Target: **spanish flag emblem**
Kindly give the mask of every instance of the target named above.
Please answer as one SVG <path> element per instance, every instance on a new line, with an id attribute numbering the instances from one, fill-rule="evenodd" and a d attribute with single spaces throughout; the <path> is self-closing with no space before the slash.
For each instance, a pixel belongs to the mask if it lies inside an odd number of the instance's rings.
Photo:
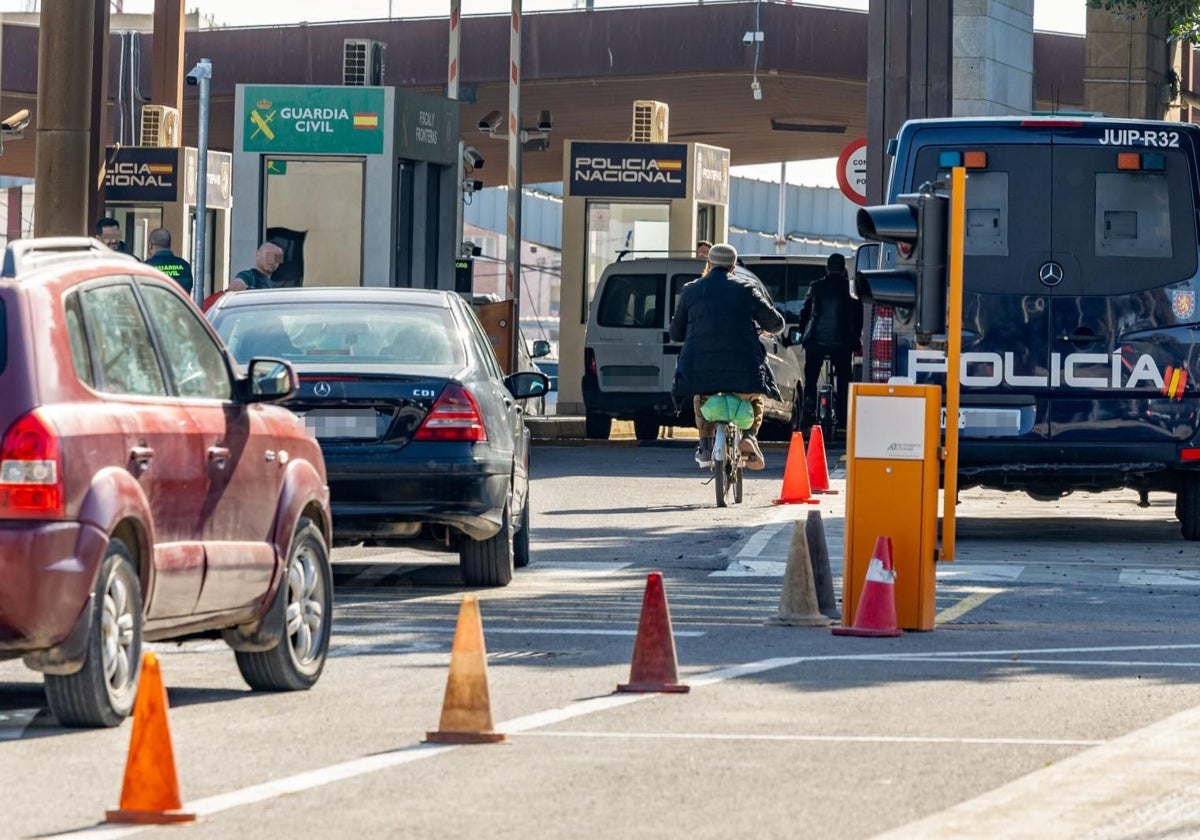
<path id="1" fill-rule="evenodd" d="M 682 161 L 677 159 L 676 160 L 664 159 L 656 159 L 655 162 L 659 170 L 664 171 L 681 171 L 682 167 Z"/>
<path id="2" fill-rule="evenodd" d="M 162 175 L 172 174 L 174 169 L 173 164 L 167 163 L 147 164 L 147 169 L 151 174 Z"/>
<path id="3" fill-rule="evenodd" d="M 1165 370 L 1164 381 L 1161 393 L 1174 401 L 1179 401 L 1183 399 L 1188 379 L 1187 371 L 1181 368 L 1169 366 Z"/>
<path id="4" fill-rule="evenodd" d="M 364 129 L 373 130 L 378 129 L 378 114 L 374 112 L 355 112 L 353 115 L 353 129 Z"/>

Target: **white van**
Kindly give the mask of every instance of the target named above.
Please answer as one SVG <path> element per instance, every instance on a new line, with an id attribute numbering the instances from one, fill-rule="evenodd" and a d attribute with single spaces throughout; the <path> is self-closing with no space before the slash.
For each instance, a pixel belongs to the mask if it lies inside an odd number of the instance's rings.
<path id="1" fill-rule="evenodd" d="M 681 287 L 701 275 L 705 262 L 697 258 L 655 258 L 622 259 L 604 269 L 591 303 L 585 337 L 583 391 L 587 436 L 594 439 L 607 439 L 613 418 L 633 421 L 637 440 L 656 440 L 661 426 L 694 427 L 694 419 L 690 402 L 677 415 L 671 392 L 677 360 L 683 345 L 670 340 L 668 329 Z M 767 358 L 783 400 L 765 399 L 763 438 L 789 440 L 792 431 L 799 428 L 802 399 L 803 348 L 789 346 L 783 337 L 762 336 Z M 734 274 L 761 283 L 755 275 L 739 266 Z M 771 300 L 771 294 L 763 287 L 764 294 Z"/>

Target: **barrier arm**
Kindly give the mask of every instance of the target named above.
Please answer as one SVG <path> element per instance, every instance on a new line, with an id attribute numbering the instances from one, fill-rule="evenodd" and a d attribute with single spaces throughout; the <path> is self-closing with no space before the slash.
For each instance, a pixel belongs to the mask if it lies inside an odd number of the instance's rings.
<path id="1" fill-rule="evenodd" d="M 955 557 L 958 445 L 959 436 L 960 364 L 962 329 L 963 265 L 965 230 L 965 168 L 960 166 L 952 169 L 951 185 L 948 284 L 948 295 L 946 399 L 946 423 L 944 457 L 942 548 L 940 560 L 951 563 Z"/>

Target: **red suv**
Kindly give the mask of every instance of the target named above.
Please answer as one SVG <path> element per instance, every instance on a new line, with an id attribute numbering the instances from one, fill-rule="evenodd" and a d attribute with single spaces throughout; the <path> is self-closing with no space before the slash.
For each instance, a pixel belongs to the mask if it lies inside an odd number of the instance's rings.
<path id="1" fill-rule="evenodd" d="M 243 379 L 221 341 L 177 284 L 157 271 L 87 238 L 17 240 L 7 248 L 0 283 L 0 659 L 22 656 L 29 667 L 44 672 L 48 705 L 64 726 L 115 726 L 132 711 L 144 641 L 218 632 L 234 650 L 241 675 L 254 690 L 301 690 L 314 685 L 325 663 L 333 611 L 329 555 L 331 521 L 324 461 L 318 445 L 290 411 L 267 403 L 294 397 L 298 382 L 291 366 L 281 360 L 255 359 Z"/>

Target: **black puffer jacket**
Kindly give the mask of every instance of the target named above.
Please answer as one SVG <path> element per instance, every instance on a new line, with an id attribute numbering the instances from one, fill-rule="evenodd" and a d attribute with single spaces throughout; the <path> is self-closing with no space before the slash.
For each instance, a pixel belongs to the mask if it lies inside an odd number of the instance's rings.
<path id="1" fill-rule="evenodd" d="M 839 272 L 834 274 L 827 273 L 809 287 L 799 317 L 799 327 L 803 333 L 802 344 L 805 348 L 851 349 L 858 346 L 863 322 L 862 304 L 850 296 L 847 274 Z"/>
<path id="2" fill-rule="evenodd" d="M 767 365 L 765 349 L 758 335 L 760 329 L 777 334 L 784 326 L 784 318 L 768 301 L 754 282 L 737 278 L 718 266 L 704 276 L 683 286 L 669 329 L 671 340 L 684 343 L 678 361 L 672 392 L 678 396 L 724 392 L 759 393 L 782 399 Z"/>

